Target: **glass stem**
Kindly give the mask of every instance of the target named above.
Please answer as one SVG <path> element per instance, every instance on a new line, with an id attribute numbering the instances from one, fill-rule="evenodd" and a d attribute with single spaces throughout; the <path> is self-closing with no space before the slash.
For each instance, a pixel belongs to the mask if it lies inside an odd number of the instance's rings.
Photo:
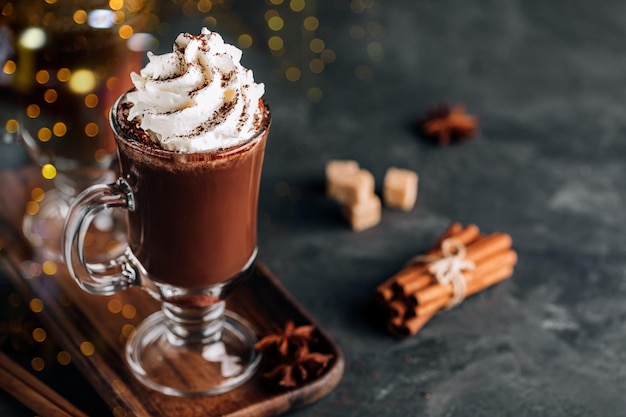
<path id="1" fill-rule="evenodd" d="M 189 306 L 185 306 L 168 302 L 163 303 L 162 308 L 165 324 L 168 330 L 167 338 L 169 342 L 176 346 L 191 345 L 205 345 L 216 342 L 220 340 L 223 327 L 223 319 L 225 308 L 225 302 L 221 300 L 205 307 Z"/>

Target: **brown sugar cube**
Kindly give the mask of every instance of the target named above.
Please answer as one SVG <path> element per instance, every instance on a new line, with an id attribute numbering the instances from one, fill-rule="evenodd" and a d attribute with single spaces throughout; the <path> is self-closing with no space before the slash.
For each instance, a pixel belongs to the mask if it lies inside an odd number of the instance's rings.
<path id="1" fill-rule="evenodd" d="M 374 194 L 370 194 L 369 197 L 354 204 L 350 205 L 343 205 L 342 208 L 343 214 L 350 224 L 353 230 L 358 231 L 364 230 L 372 227 L 378 224 L 381 219 L 381 201 L 379 197 Z"/>
<path id="2" fill-rule="evenodd" d="M 349 205 L 353 205 L 359 202 L 369 199 L 372 194 L 374 194 L 375 182 L 373 175 L 367 170 L 362 169 L 354 173 L 349 175 L 336 182 L 335 197 L 341 203 Z"/>
<path id="3" fill-rule="evenodd" d="M 400 209 L 406 211 L 410 211 L 414 206 L 417 198 L 418 188 L 418 175 L 414 171 L 390 167 L 387 171 L 385 175 L 383 187 L 383 198 L 386 206 Z"/>
<path id="4" fill-rule="evenodd" d="M 326 168 L 327 196 L 331 198 L 337 198 L 338 193 L 338 189 L 343 182 L 348 178 L 359 171 L 359 163 L 353 160 L 332 160 L 327 163 Z"/>

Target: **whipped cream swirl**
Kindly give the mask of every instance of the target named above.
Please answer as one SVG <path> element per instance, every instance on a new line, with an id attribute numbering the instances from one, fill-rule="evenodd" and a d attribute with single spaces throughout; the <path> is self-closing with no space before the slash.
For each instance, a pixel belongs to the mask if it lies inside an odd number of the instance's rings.
<path id="1" fill-rule="evenodd" d="M 137 90 L 127 93 L 127 99 L 132 104 L 128 118 L 132 120 L 138 118 L 139 126 L 150 135 L 151 139 L 165 149 L 185 153 L 219 150 L 239 145 L 251 139 L 261 125 L 264 111 L 260 99 L 264 93 L 264 84 L 254 82 L 252 71 L 243 67 L 240 63 L 242 52 L 233 45 L 225 44 L 220 35 L 203 27 L 200 35 L 180 34 L 174 43 L 173 52 L 157 56 L 148 52 L 149 63 L 137 74 L 132 72 L 131 79 Z"/>

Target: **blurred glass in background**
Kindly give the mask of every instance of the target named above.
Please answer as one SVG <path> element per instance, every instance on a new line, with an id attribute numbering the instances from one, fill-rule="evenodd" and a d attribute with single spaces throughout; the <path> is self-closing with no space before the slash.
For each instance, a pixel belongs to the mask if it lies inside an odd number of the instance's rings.
<path id="1" fill-rule="evenodd" d="M 153 13 L 155 6 L 152 0 L 19 0 L 0 2 L 0 122 L 4 126 L 5 140 L 17 140 L 23 144 L 31 157 L 40 167 L 43 178 L 54 180 L 54 190 L 34 190 L 33 203 L 26 207 L 23 228 L 26 237 L 49 257 L 58 258 L 60 251 L 60 234 L 65 214 L 73 197 L 89 185 L 115 178 L 112 168 L 115 157 L 115 145 L 108 123 L 108 112 L 114 100 L 131 86 L 129 72 L 140 70 L 147 49 L 154 47 L 155 39 L 149 32 L 156 17 Z M 98 231 L 109 234 L 122 227 L 117 236 L 123 236 L 123 222 L 111 213 L 102 214 L 95 224 Z M 107 239 L 106 244 L 116 240 Z"/>

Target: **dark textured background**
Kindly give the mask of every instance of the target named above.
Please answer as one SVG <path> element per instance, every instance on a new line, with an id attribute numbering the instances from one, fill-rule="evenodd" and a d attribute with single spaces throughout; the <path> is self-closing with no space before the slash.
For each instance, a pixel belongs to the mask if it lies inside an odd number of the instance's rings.
<path id="1" fill-rule="evenodd" d="M 328 397 L 291 415 L 318 416 L 617 416 L 626 414 L 626 282 L 625 169 L 626 3 L 618 1 L 431 0 L 379 2 L 359 13 L 352 11 L 348 0 L 329 2 L 319 0 L 312 10 L 318 17 L 327 47 L 336 52 L 336 60 L 317 76 L 304 72 L 298 83 L 277 79 L 276 70 L 287 57 L 272 57 L 261 42 L 244 53 L 244 63 L 255 70 L 255 79 L 265 81 L 274 119 L 266 156 L 259 213 L 260 257 L 344 351 L 347 365 L 342 383 Z M 435 317 L 417 336 L 404 340 L 393 339 L 378 327 L 371 303 L 375 287 L 400 268 L 412 256 L 425 250 L 452 220 L 478 224 L 484 232 L 509 231 L 520 258 L 513 279 L 469 299 L 459 307 Z M 417 208 L 408 214 L 384 209 L 381 225 L 363 232 L 353 233 L 339 215 L 339 208 L 324 196 L 324 163 L 333 158 L 354 158 L 375 175 L 379 189 L 387 166 L 415 169 L 421 175 Z M 414 135 L 410 122 L 428 106 L 443 102 L 465 102 L 468 112 L 481 118 L 480 134 L 472 142 L 440 148 Z M 238 8 L 251 30 L 260 38 L 270 36 L 261 15 L 268 6 L 260 4 Z M 165 51 L 177 31 L 199 32 L 201 18 L 176 20 L 159 48 Z M 308 62 L 306 37 L 295 30 L 292 40 L 302 36 L 301 48 L 288 51 L 293 62 Z M 3 394 L 0 409 L 1 415 L 31 415 Z M 379 42 L 385 58 L 373 62 L 366 51 L 369 42 Z M 312 85 L 321 89 L 323 100 L 312 103 L 305 94 Z M 353 24 L 366 28 L 362 40 L 348 35 Z M 232 43 L 237 36 L 225 32 L 224 37 Z"/>

